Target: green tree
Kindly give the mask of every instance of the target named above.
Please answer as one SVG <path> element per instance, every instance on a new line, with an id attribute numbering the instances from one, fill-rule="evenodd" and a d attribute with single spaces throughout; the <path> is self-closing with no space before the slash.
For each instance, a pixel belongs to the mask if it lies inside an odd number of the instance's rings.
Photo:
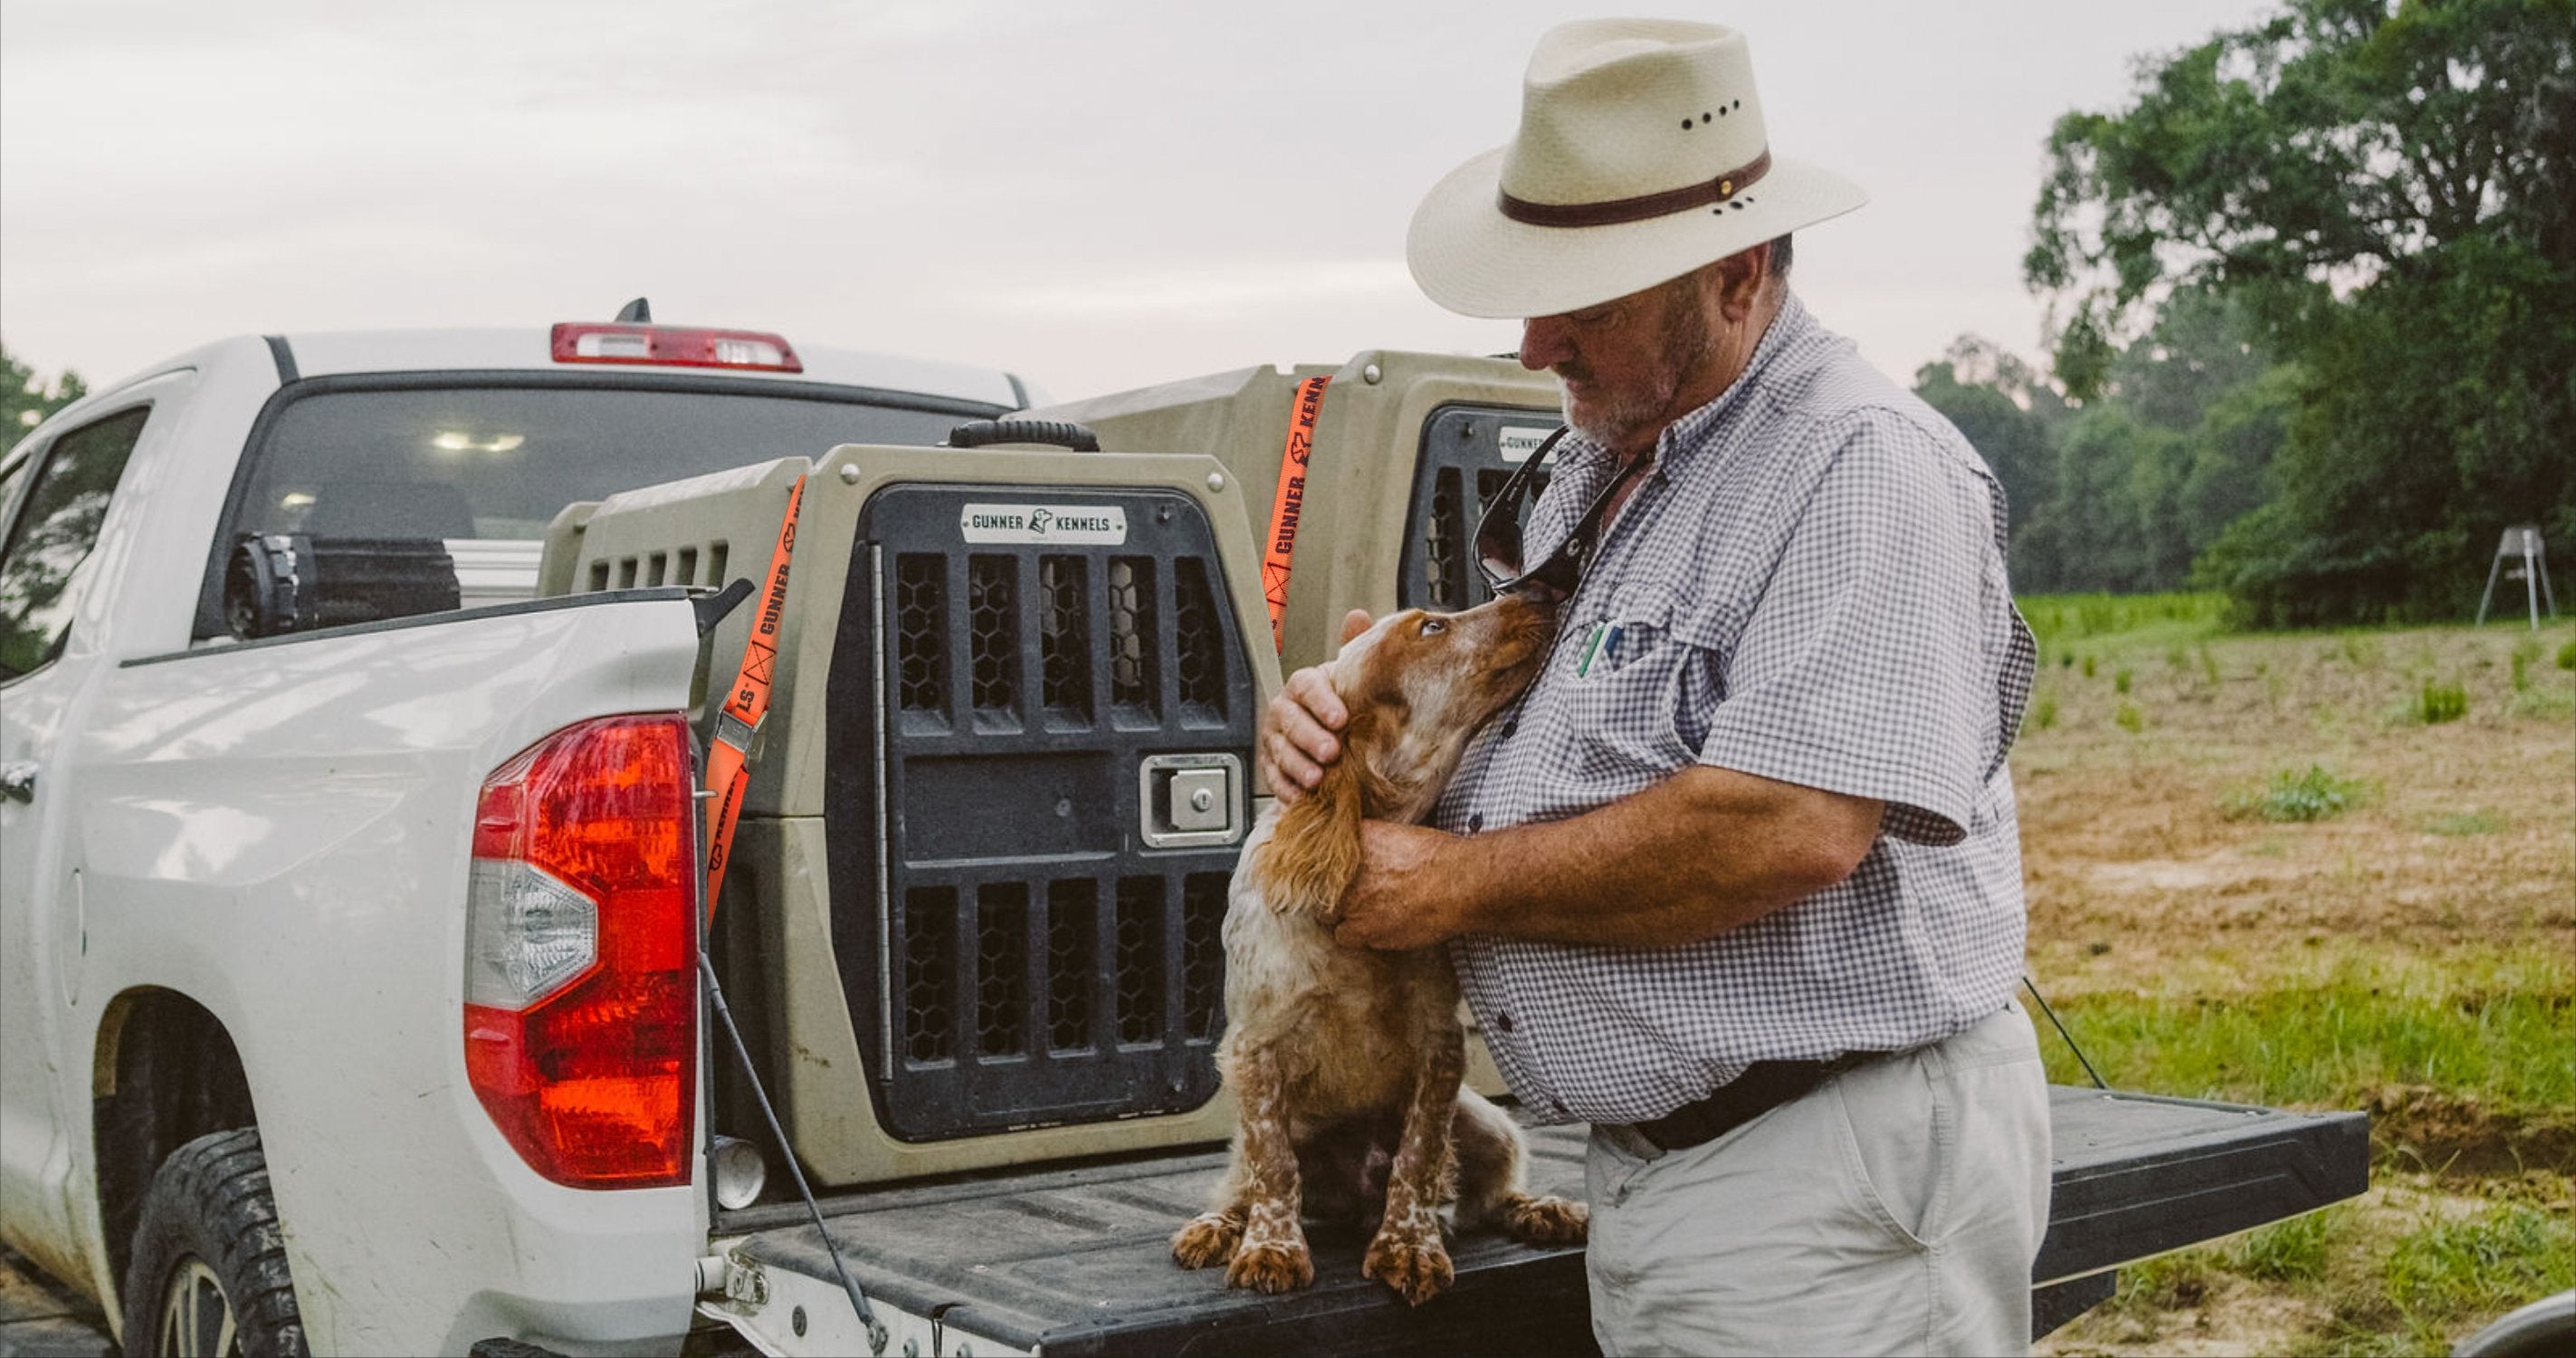
<path id="1" fill-rule="evenodd" d="M 2502 527 L 2538 521 L 2549 540 L 2576 544 L 2576 270 L 2509 241 L 2467 243 L 2354 297 L 2307 355 L 2307 379 L 2276 473 L 2280 496 L 2221 536 L 2197 567 L 2203 583 L 2230 593 L 2245 621 L 2261 625 L 2332 624 L 2460 615 L 2471 612 Z"/>
<path id="2" fill-rule="evenodd" d="M 87 393 L 87 386 L 77 374 L 65 369 L 48 389 L 36 372 L 0 346 L 0 449 L 15 442 L 44 419 Z"/>
<path id="3" fill-rule="evenodd" d="M 2221 401 L 2274 366 L 2268 350 L 2256 342 L 2257 329 L 2243 307 L 2225 294 L 2200 287 L 2174 291 L 2156 311 L 2151 326 L 2110 360 L 2099 395 L 2115 396 L 2143 421 L 2169 429 L 2188 430 L 2198 427 Z"/>
<path id="4" fill-rule="evenodd" d="M 2187 582 L 2191 561 L 2231 523 L 2263 502 L 2295 402 L 2294 369 L 2277 366 L 2248 338 L 2244 318 L 2224 300 L 2198 291 L 2170 298 L 2152 329 L 2114 355 L 2095 399 L 2077 408 L 2021 361 L 1972 336 L 1962 336 L 1941 359 L 1918 370 L 1915 391 L 1961 429 L 2004 483 L 2012 512 L 2011 570 L 2018 589 L 2169 589 Z"/>
<path id="5" fill-rule="evenodd" d="M 2136 105 L 2121 114 L 2068 113 L 2054 127 L 2025 275 L 2061 306 L 2058 375 L 2080 397 L 2096 389 L 2109 356 L 2154 313 L 2151 302 L 2176 286 L 2215 286 L 2241 293 L 2273 327 L 2329 320 L 2336 294 L 2474 237 L 2513 237 L 2562 262 L 2576 257 L 2576 58 L 2576 0 L 2400 0 L 2292 0 L 2284 13 L 2251 30 L 2223 32 L 2143 73 Z"/>
<path id="6" fill-rule="evenodd" d="M 2297 413 L 2304 372 L 2294 365 L 2277 365 L 2266 369 L 2224 390 L 2206 407 L 2194 432 L 2191 462 L 2179 490 L 2179 512 L 2190 552 L 2196 558 L 2233 524 L 2262 506 L 2275 492 L 2275 465 Z"/>
<path id="7" fill-rule="evenodd" d="M 1937 361 L 1918 369 L 1914 391 L 1961 430 L 1986 461 L 2003 488 L 2014 523 L 2019 526 L 2055 497 L 2057 474 L 2056 427 L 2068 417 L 2063 397 L 2021 359 L 1980 336 L 1961 335 Z M 2015 579 L 2053 575 L 2054 562 L 2026 564 L 2015 559 Z"/>
<path id="8" fill-rule="evenodd" d="M 2175 523 L 2178 486 L 2190 458 L 2185 437 L 2141 420 L 2121 403 L 2103 402 L 2087 408 L 2067 429 L 2059 451 L 2059 496 L 2035 515 L 2027 531 L 2051 545 L 2059 564 L 2057 577 L 2047 589 L 2131 591 L 2169 587 L 2182 579 L 2189 568 L 2187 553 Z"/>
<path id="9" fill-rule="evenodd" d="M 2576 535 L 2576 145 L 2576 0 L 2296 0 L 2256 28 L 2223 33 L 2143 69 L 2134 105 L 2116 114 L 2070 113 L 2055 126 L 2025 276 L 2053 299 L 2059 377 L 2075 395 L 2094 398 L 2122 384 L 2121 361 L 2191 293 L 2223 298 L 2253 325 L 2255 345 L 2297 365 L 2198 404 L 2227 436 L 2204 438 L 2179 492 L 2188 518 L 2237 506 L 2254 447 L 2280 432 L 2271 498 L 2211 543 L 2199 569 L 2258 621 L 2299 622 L 2442 614 L 2466 607 L 2502 525 L 2535 519 L 2562 542 Z"/>

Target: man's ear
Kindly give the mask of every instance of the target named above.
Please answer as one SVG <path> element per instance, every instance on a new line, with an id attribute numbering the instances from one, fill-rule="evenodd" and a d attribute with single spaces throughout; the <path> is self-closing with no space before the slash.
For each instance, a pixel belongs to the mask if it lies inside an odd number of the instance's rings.
<path id="1" fill-rule="evenodd" d="M 1362 778 L 1358 757 L 1346 744 L 1342 757 L 1327 765 L 1318 784 L 1282 813 L 1269 838 L 1257 851 L 1251 866 L 1264 900 L 1273 910 L 1286 915 L 1310 915 L 1328 921 L 1337 917 L 1341 900 L 1357 876 L 1361 862 Z"/>
<path id="2" fill-rule="evenodd" d="M 1752 314 L 1771 275 L 1769 264 L 1769 247 L 1767 242 L 1722 258 L 1704 267 L 1704 285 L 1712 293 L 1719 312 L 1731 321 L 1740 321 Z"/>

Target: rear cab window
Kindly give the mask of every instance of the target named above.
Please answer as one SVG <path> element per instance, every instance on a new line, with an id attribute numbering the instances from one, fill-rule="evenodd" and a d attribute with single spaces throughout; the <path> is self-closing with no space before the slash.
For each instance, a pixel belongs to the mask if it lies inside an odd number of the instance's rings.
<path id="1" fill-rule="evenodd" d="M 925 396 L 912 405 L 886 394 L 786 383 L 516 381 L 483 377 L 319 378 L 287 390 L 263 421 L 239 472 L 201 597 L 194 634 L 201 639 L 227 634 L 222 594 L 226 561 L 252 535 L 294 535 L 320 541 L 358 539 L 438 542 L 468 582 L 460 597 L 465 606 L 531 595 L 546 527 L 567 504 L 781 456 L 815 457 L 841 443 L 935 445 L 960 421 L 1002 413 L 997 406 Z"/>
<path id="2" fill-rule="evenodd" d="M 82 569 L 94 548 L 111 500 L 150 414 L 150 406 L 135 406 L 56 436 L 48 446 L 14 464 L 0 483 L 0 511 L 24 492 L 23 502 L 0 547 L 0 684 L 42 667 L 61 653 L 81 596 Z"/>

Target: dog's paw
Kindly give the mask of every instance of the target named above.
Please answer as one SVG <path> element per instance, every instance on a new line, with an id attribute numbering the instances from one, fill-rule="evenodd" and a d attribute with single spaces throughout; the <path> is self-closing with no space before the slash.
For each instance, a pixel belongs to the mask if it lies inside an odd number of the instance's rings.
<path id="1" fill-rule="evenodd" d="M 1313 1282 L 1314 1271 L 1310 1253 L 1301 1240 L 1246 1242 L 1234 1252 L 1227 1274 L 1227 1286 L 1274 1294 L 1305 1288 Z"/>
<path id="2" fill-rule="evenodd" d="M 1521 1243 L 1536 1246 L 1578 1245 L 1586 1241 L 1588 1230 L 1588 1209 L 1584 1204 L 1557 1197 L 1519 1194 L 1506 1201 L 1500 1214 L 1500 1225 L 1507 1236 Z"/>
<path id="3" fill-rule="evenodd" d="M 1242 1232 L 1240 1220 L 1227 1213 L 1207 1212 L 1193 1219 L 1176 1232 L 1171 1241 L 1172 1254 L 1181 1268 L 1200 1269 L 1228 1261 L 1235 1254 Z"/>
<path id="4" fill-rule="evenodd" d="M 1362 1275 L 1386 1283 L 1411 1304 L 1418 1306 L 1449 1287 L 1454 1280 L 1453 1264 L 1439 1236 L 1381 1231 L 1371 1242 L 1363 1260 Z"/>

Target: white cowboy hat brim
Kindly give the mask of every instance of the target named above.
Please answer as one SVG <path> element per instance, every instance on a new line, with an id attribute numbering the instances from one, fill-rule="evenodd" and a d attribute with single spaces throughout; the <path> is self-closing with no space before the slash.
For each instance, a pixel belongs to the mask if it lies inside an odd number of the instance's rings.
<path id="1" fill-rule="evenodd" d="M 1454 312 L 1477 317 L 1520 319 L 1557 315 L 1602 303 L 1680 276 L 1700 266 L 1863 206 L 1868 195 L 1848 179 L 1802 161 L 1775 158 L 1761 178 L 1723 202 L 1616 225 L 1561 227 L 1528 224 L 1505 216 L 1499 205 L 1500 180 L 1508 146 L 1477 156 L 1440 181 L 1417 208 L 1407 235 L 1407 258 L 1415 281 L 1434 302 Z"/>

